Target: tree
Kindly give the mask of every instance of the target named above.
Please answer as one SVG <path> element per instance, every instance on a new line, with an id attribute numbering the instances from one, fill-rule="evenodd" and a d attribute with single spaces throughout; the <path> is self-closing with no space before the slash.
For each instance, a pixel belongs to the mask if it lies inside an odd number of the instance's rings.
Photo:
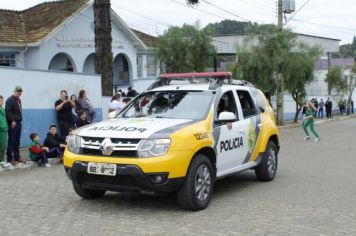
<path id="1" fill-rule="evenodd" d="M 326 78 L 325 80 L 328 85 L 329 90 L 337 90 L 335 91 L 339 94 L 343 94 L 346 88 L 346 84 L 343 78 L 343 74 L 342 67 L 340 66 L 335 65 L 330 67 L 326 76 Z"/>
<path id="2" fill-rule="evenodd" d="M 238 48 L 239 62 L 242 74 L 244 80 L 248 80 L 266 92 L 269 92 L 274 95 L 276 91 L 276 74 L 282 72 L 285 65 L 288 60 L 293 48 L 296 43 L 296 35 L 288 30 L 284 30 L 280 31 L 275 25 L 261 25 L 254 32 L 250 32 L 251 36 L 247 37 L 246 41 Z"/>
<path id="3" fill-rule="evenodd" d="M 340 45 L 339 50 L 339 52 L 333 53 L 332 56 L 334 58 L 345 58 L 356 57 L 356 36 L 353 37 L 353 42 L 350 44 L 348 44 Z"/>
<path id="4" fill-rule="evenodd" d="M 351 111 L 352 107 L 352 96 L 354 91 L 356 87 L 356 63 L 354 63 L 354 64 L 351 68 L 347 68 L 348 72 L 349 71 L 348 75 L 343 76 L 346 71 L 345 71 L 339 66 L 332 66 L 329 70 L 326 77 L 326 81 L 328 85 L 331 90 L 335 90 L 339 95 L 341 98 L 345 96 L 347 97 L 347 103 L 349 111 Z"/>
<path id="5" fill-rule="evenodd" d="M 103 96 L 112 96 L 113 90 L 113 62 L 112 47 L 111 24 L 111 7 L 110 0 L 94 0 L 94 13 L 95 35 L 95 41 L 96 63 L 96 70 L 100 75 L 101 73 L 102 93 Z"/>
<path id="6" fill-rule="evenodd" d="M 245 22 L 233 20 L 224 20 L 218 23 L 211 23 L 206 27 L 213 27 L 213 34 L 214 36 L 225 35 L 242 35 L 246 33 L 246 31 L 250 31 L 258 26 L 257 23 Z"/>
<path id="7" fill-rule="evenodd" d="M 211 28 L 200 29 L 198 25 L 194 26 L 184 24 L 182 27 L 170 27 L 163 35 L 158 38 L 156 46 L 157 50 L 156 53 L 161 65 L 161 70 L 166 72 L 175 73 L 180 72 L 203 71 L 206 69 L 211 59 L 211 56 L 215 53 L 215 49 L 211 43 L 212 39 L 212 32 Z"/>
<path id="8" fill-rule="evenodd" d="M 283 74 L 285 85 L 285 89 L 291 93 L 292 97 L 295 102 L 295 113 L 294 122 L 297 122 L 299 113 L 301 109 L 305 103 L 305 97 L 306 95 L 305 86 L 314 80 L 314 66 L 315 62 L 321 53 L 320 49 L 317 47 L 313 47 L 311 48 L 303 44 L 299 44 L 297 52 L 290 54 L 283 68 L 282 74 Z"/>
<path id="9" fill-rule="evenodd" d="M 347 83 L 346 88 L 347 86 L 346 93 L 348 101 L 348 108 L 349 114 L 351 114 L 352 108 L 352 96 L 354 91 L 356 87 L 356 61 L 353 66 L 350 69 L 350 74 L 347 79 Z"/>
<path id="10" fill-rule="evenodd" d="M 255 32 L 251 32 L 252 36 L 248 37 L 245 43 L 238 49 L 239 61 L 243 79 L 252 82 L 258 87 L 271 94 L 275 94 L 277 89 L 276 75 L 280 74 L 284 77 L 285 90 L 290 92 L 296 104 L 295 121 L 297 121 L 298 115 L 306 94 L 305 86 L 314 79 L 314 64 L 320 53 L 319 48 L 315 47 L 311 48 L 303 44 L 297 43 L 296 38 L 297 35 L 288 30 L 284 30 L 280 31 L 275 25 L 260 25 Z"/>

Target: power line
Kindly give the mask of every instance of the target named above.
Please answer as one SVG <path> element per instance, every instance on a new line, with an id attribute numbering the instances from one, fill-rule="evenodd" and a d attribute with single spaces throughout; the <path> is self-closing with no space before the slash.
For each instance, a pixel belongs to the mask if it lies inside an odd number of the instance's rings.
<path id="1" fill-rule="evenodd" d="M 170 26 L 169 24 L 161 22 L 157 20 L 146 16 L 139 13 L 138 12 L 126 7 L 124 7 L 120 5 L 112 3 L 112 4 L 120 9 L 124 9 L 123 10 L 137 16 L 139 16 L 143 18 L 152 21 L 150 22 L 154 22 L 158 24 L 166 26 Z"/>
<path id="2" fill-rule="evenodd" d="M 249 0 L 247 1 L 241 1 L 242 3 L 250 5 L 254 7 L 260 8 L 262 10 L 266 11 L 266 10 L 268 11 L 273 9 L 274 4 L 268 5 L 267 5 L 263 2 L 258 2 Z"/>
<path id="3" fill-rule="evenodd" d="M 214 7 L 223 11 L 232 15 L 245 21 L 249 21 L 249 20 L 234 13 L 219 6 L 207 1 L 208 0 L 201 0 L 204 2 L 207 4 L 208 4 Z"/>
<path id="4" fill-rule="evenodd" d="M 170 0 L 170 1 L 183 6 L 190 8 L 190 9 L 199 11 L 204 13 L 210 16 L 214 16 L 222 19 L 226 19 L 226 18 L 215 14 L 204 10 L 202 10 L 198 8 L 191 7 L 183 3 L 179 2 L 175 0 Z"/>
<path id="5" fill-rule="evenodd" d="M 295 19 L 290 19 L 293 21 L 299 22 L 301 23 L 310 24 L 323 27 L 329 28 L 342 32 L 351 33 L 355 34 L 356 32 L 356 28 L 352 29 L 354 28 L 348 28 L 336 26 L 334 26 L 323 24 L 313 22 L 297 19 L 293 18 Z"/>
<path id="6" fill-rule="evenodd" d="M 142 31 L 148 33 L 150 35 L 156 35 L 156 33 L 153 33 L 154 30 L 146 28 L 146 26 L 130 22 L 132 23 L 127 23 L 131 29 L 131 27 L 134 28 L 139 29 L 139 31 Z M 84 22 L 90 24 L 92 24 L 94 22 L 94 18 L 83 14 L 81 13 L 78 14 L 82 17 L 84 17 L 89 20 L 91 21 L 88 21 L 83 18 L 77 18 Z M 113 31 L 112 31 L 113 33 L 115 32 Z M 126 21 L 125 22 L 126 24 Z"/>
<path id="7" fill-rule="evenodd" d="M 293 15 L 287 20 L 286 24 L 292 19 L 293 19 L 295 15 L 299 13 L 311 0 L 306 0 L 306 1 Z"/>

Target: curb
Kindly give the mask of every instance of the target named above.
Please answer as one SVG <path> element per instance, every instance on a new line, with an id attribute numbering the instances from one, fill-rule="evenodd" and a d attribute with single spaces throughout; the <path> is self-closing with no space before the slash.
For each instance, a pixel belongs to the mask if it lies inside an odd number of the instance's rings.
<path id="1" fill-rule="evenodd" d="M 5 169 L 5 168 L 0 167 L 0 174 L 3 173 L 14 171 L 23 170 L 30 170 L 38 167 L 37 163 L 32 161 L 26 161 L 26 163 L 20 163 L 14 166 L 12 165 L 8 168 Z M 48 158 L 48 163 L 53 166 L 55 165 L 59 165 L 60 163 L 60 159 L 58 158 L 50 158 L 49 160 Z"/>
<path id="2" fill-rule="evenodd" d="M 350 116 L 339 116 L 335 118 L 322 120 L 317 120 L 315 123 L 315 125 L 319 125 L 325 123 L 339 121 L 349 119 L 356 118 L 356 115 L 352 115 Z M 285 129 L 292 128 L 301 127 L 302 124 L 300 123 L 293 123 L 288 125 L 278 126 L 279 129 Z"/>

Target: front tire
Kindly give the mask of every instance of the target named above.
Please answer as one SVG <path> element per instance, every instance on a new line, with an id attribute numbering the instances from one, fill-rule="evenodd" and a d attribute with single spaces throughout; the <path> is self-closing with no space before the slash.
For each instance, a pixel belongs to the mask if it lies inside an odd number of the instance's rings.
<path id="1" fill-rule="evenodd" d="M 73 187 L 74 189 L 77 194 L 78 195 L 84 199 L 96 199 L 102 197 L 105 193 L 107 191 L 103 190 L 96 190 L 83 188 L 78 185 L 79 184 L 73 183 Z"/>
<path id="2" fill-rule="evenodd" d="M 269 181 L 273 180 L 275 176 L 277 171 L 278 161 L 278 150 L 275 143 L 271 141 L 269 141 L 267 146 L 266 151 L 263 155 L 262 160 L 259 166 L 255 168 L 255 173 L 258 180 L 263 181 Z"/>
<path id="3" fill-rule="evenodd" d="M 213 192 L 215 176 L 212 165 L 209 159 L 205 155 L 197 154 L 191 163 L 187 173 L 186 179 L 183 186 L 178 191 L 177 195 L 180 205 L 184 208 L 195 211 L 205 209 L 208 205 L 210 201 Z"/>

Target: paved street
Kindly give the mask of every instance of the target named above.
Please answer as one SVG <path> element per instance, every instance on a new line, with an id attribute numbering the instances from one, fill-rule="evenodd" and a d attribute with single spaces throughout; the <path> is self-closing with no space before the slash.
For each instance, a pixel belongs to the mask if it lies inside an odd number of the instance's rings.
<path id="1" fill-rule="evenodd" d="M 328 122 L 316 127 L 323 140 L 319 143 L 302 141 L 304 135 L 301 128 L 289 128 L 281 131 L 282 139 L 279 168 L 276 178 L 273 182 L 263 183 L 256 181 L 254 172 L 250 171 L 217 182 L 214 196 L 208 209 L 198 212 L 189 212 L 181 209 L 173 196 L 165 197 L 110 193 L 101 199 L 92 201 L 81 200 L 72 189 L 70 181 L 66 178 L 62 166 L 57 165 L 50 168 L 37 168 L 29 170 L 18 170 L 0 173 L 0 235 L 124 235 L 125 233 L 133 235 L 249 235 L 356 235 L 356 119 Z"/>

